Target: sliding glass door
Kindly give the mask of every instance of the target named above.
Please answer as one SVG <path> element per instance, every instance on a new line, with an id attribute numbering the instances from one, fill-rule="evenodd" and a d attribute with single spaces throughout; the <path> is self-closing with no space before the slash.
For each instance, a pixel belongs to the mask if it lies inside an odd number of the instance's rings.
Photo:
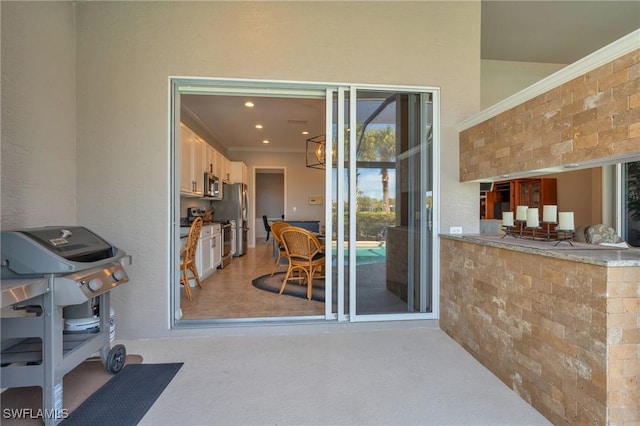
<path id="1" fill-rule="evenodd" d="M 362 87 L 345 87 L 331 94 L 331 131 L 333 135 L 332 167 L 327 169 L 327 180 L 331 185 L 331 225 L 332 233 L 331 246 L 333 274 L 337 317 L 351 321 L 426 318 L 435 317 L 433 278 L 434 240 L 434 200 L 435 176 L 433 165 L 434 151 L 433 134 L 435 91 Z"/>
<path id="2" fill-rule="evenodd" d="M 172 188 L 173 194 L 171 226 L 171 307 L 173 322 L 192 326 L 195 319 L 216 323 L 245 321 L 308 320 L 368 321 L 437 318 L 437 286 L 433 285 L 437 272 L 437 249 L 435 232 L 437 221 L 437 148 L 439 91 L 434 88 L 341 85 L 337 84 L 204 79 L 172 79 Z M 289 194 L 293 206 L 311 198 L 325 200 L 324 225 L 320 230 L 325 243 L 324 286 L 324 315 L 320 315 L 322 308 L 305 302 L 305 313 L 291 307 L 298 301 L 285 294 L 277 296 L 277 303 L 271 303 L 272 296 L 252 287 L 246 292 L 256 299 L 262 297 L 254 306 L 277 306 L 279 313 L 253 308 L 251 303 L 237 303 L 237 298 L 219 296 L 226 283 L 217 277 L 233 268 L 214 273 L 204 288 L 221 298 L 204 316 L 197 316 L 190 311 L 196 303 L 183 304 L 180 281 L 180 250 L 181 214 L 196 203 L 212 203 L 182 196 L 180 189 L 180 123 L 186 117 L 196 124 L 200 121 L 190 116 L 201 104 L 218 113 L 225 112 L 236 100 L 244 98 L 260 99 L 263 106 L 270 99 L 284 99 L 299 106 L 299 100 L 313 100 L 325 105 L 325 112 L 317 111 L 325 127 L 317 150 L 312 153 L 313 168 L 324 169 L 325 198 L 308 193 L 307 187 Z M 295 146 L 282 151 L 290 153 L 287 158 L 309 159 L 309 148 L 303 153 Z M 265 270 L 272 271 L 275 258 L 271 253 L 265 257 Z M 269 162 L 254 152 L 248 159 L 264 166 Z M 291 170 L 297 170 L 299 182 L 309 177 L 292 163 Z M 229 120 L 219 119 L 212 128 L 221 129 Z M 252 127 L 255 122 L 237 124 L 238 128 Z M 229 287 L 236 292 L 249 282 Z M 314 287 L 319 289 L 323 284 L 320 276 Z M 183 99 L 185 103 L 185 117 L 180 104 Z M 283 161 L 270 155 L 268 161 Z M 249 227 L 254 228 L 258 225 L 250 220 Z"/>

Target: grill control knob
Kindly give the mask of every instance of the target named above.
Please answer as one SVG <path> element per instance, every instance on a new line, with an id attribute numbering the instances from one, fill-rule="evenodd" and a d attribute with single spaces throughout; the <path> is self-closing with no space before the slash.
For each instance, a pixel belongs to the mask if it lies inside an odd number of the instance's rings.
<path id="1" fill-rule="evenodd" d="M 91 279 L 87 285 L 87 286 L 91 291 L 96 292 L 100 290 L 103 286 L 103 282 L 101 279 L 97 278 L 92 278 L 94 279 Z"/>
<path id="2" fill-rule="evenodd" d="M 113 272 L 112 277 L 116 282 L 118 282 L 122 280 L 126 277 L 124 270 L 120 269 L 118 269 Z"/>

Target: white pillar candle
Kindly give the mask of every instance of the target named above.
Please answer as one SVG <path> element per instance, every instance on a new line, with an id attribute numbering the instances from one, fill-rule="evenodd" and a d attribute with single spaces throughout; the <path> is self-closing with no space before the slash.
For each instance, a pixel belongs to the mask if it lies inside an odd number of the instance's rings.
<path id="1" fill-rule="evenodd" d="M 557 205 L 547 205 L 543 206 L 543 222 L 554 223 L 557 221 Z"/>
<path id="2" fill-rule="evenodd" d="M 502 215 L 502 220 L 503 218 L 502 225 L 505 226 L 510 226 L 508 227 L 514 226 L 514 216 L 513 212 L 503 212 Z"/>
<path id="3" fill-rule="evenodd" d="M 518 205 L 516 211 L 516 220 L 523 221 L 527 220 L 527 214 L 528 206 Z"/>
<path id="4" fill-rule="evenodd" d="M 574 212 L 559 212 L 558 217 L 559 215 L 559 221 L 558 225 L 556 229 L 563 230 L 574 230 Z"/>
<path id="5" fill-rule="evenodd" d="M 539 209 L 537 208 L 528 208 L 527 213 L 526 226 L 530 228 L 535 228 L 539 227 Z"/>

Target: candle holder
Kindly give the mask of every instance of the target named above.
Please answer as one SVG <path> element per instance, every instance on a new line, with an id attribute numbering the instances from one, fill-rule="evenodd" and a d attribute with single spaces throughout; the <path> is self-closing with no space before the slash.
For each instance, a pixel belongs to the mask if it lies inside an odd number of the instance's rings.
<path id="1" fill-rule="evenodd" d="M 528 231 L 529 230 L 532 232 L 531 239 L 536 239 L 535 232 L 536 230 L 543 229 L 539 226 L 535 227 L 526 227 Z"/>
<path id="2" fill-rule="evenodd" d="M 515 238 L 519 237 L 515 234 L 513 232 L 515 225 L 502 225 L 502 227 L 505 233 L 501 238 L 502 239 L 503 239 L 507 236 L 511 236 Z"/>
<path id="3" fill-rule="evenodd" d="M 519 236 L 517 236 L 515 237 L 523 238 L 523 229 L 525 228 L 526 220 L 522 220 L 516 219 L 514 222 L 516 223 L 518 228 L 519 228 Z"/>
<path id="4" fill-rule="evenodd" d="M 543 221 L 542 224 L 545 225 L 546 225 L 546 239 L 547 241 L 551 241 L 551 234 L 550 227 L 551 225 L 555 225 L 558 223 L 554 221 L 546 222 Z"/>
<path id="5" fill-rule="evenodd" d="M 513 212 L 509 211 L 505 211 L 507 212 L 503 212 L 502 217 L 503 221 L 502 222 L 502 227 L 505 231 L 505 235 L 502 238 L 506 237 L 508 235 L 514 236 L 515 239 L 515 236 L 512 232 L 515 226 L 514 225 L 514 216 Z"/>
<path id="6" fill-rule="evenodd" d="M 556 231 L 558 235 L 557 241 L 554 246 L 556 246 L 565 241 L 569 243 L 572 247 L 573 245 L 572 241 L 575 235 L 575 230 L 573 229 L 567 229 L 569 230 L 561 229 L 557 229 L 556 227 Z"/>

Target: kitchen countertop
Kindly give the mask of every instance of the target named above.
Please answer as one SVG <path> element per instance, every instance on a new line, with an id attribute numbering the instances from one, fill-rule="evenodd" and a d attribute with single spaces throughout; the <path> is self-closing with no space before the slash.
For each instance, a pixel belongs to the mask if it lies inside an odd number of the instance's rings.
<path id="1" fill-rule="evenodd" d="M 222 224 L 223 222 L 218 220 L 215 220 L 211 221 L 203 221 L 203 226 L 205 226 L 213 224 Z M 188 228 L 191 226 L 187 224 L 187 222 L 181 219 L 180 223 L 180 227 L 183 228 Z"/>
<path id="2" fill-rule="evenodd" d="M 319 220 L 278 220 L 281 221 L 289 223 L 291 222 L 300 223 L 316 223 L 321 221 Z"/>
<path id="3" fill-rule="evenodd" d="M 623 249 L 595 247 L 588 244 L 574 242 L 572 247 L 566 242 L 561 242 L 559 246 L 553 246 L 557 241 L 543 241 L 521 240 L 508 236 L 501 240 L 501 235 L 472 234 L 462 235 L 440 234 L 441 238 L 449 239 L 528 253 L 537 254 L 543 256 L 609 267 L 625 267 L 629 266 L 640 267 L 640 248 L 633 248 Z"/>
<path id="4" fill-rule="evenodd" d="M 190 228 L 190 226 L 180 226 L 180 238 L 186 238 L 188 235 Z M 211 222 L 207 222 L 203 223 L 203 226 L 207 226 L 217 224 L 222 224 L 222 222 L 217 221 L 213 221 Z"/>

